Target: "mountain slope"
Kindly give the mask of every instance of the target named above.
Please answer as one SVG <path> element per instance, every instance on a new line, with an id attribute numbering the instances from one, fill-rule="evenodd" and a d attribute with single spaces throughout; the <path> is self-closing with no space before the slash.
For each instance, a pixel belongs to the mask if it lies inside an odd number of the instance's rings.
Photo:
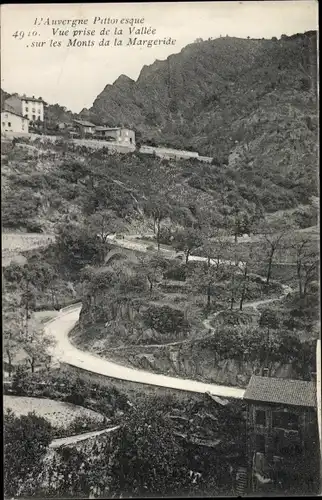
<path id="1" fill-rule="evenodd" d="M 217 225 L 224 226 L 236 208 L 251 214 L 260 206 L 267 213 L 311 204 L 311 196 L 318 196 L 317 167 L 317 123 L 315 74 L 316 56 L 316 32 L 278 40 L 246 40 L 227 37 L 190 45 L 177 54 L 143 69 L 136 83 L 122 74 L 113 85 L 108 85 L 95 102 L 91 112 L 86 112 L 92 121 L 133 126 L 141 132 L 143 141 L 150 137 L 158 142 L 179 147 L 193 148 L 214 157 L 212 166 L 198 161 L 167 162 L 137 152 L 130 155 L 112 156 L 103 151 L 94 154 L 84 146 L 77 149 L 72 140 L 55 145 L 16 144 L 3 160 L 3 223 L 5 227 L 25 227 L 46 229 L 71 210 L 80 218 L 97 209 L 110 208 L 120 217 L 136 218 L 149 197 L 166 196 L 173 219 L 189 224 L 199 210 Z M 302 228 L 316 224 L 317 211 L 309 205 L 309 215 L 299 224 Z M 23 161 L 25 176 L 20 172 Z"/>
<path id="2" fill-rule="evenodd" d="M 150 66 L 144 66 L 136 82 L 123 75 L 112 85 L 107 85 L 100 95 L 95 100 L 91 109 L 82 111 L 82 115 L 93 120 L 116 124 L 122 124 L 135 128 L 142 133 L 144 138 L 153 138 L 160 142 L 179 147 L 191 145 L 201 153 L 214 155 L 219 149 L 229 153 L 238 137 L 239 130 L 244 124 L 239 122 L 248 118 L 250 114 L 266 106 L 267 100 L 272 94 L 273 98 L 272 108 L 278 113 L 281 103 L 289 103 L 291 96 L 295 97 L 306 110 L 308 114 L 315 112 L 316 105 L 313 99 L 307 103 L 308 97 L 316 83 L 316 32 L 290 37 L 282 36 L 281 40 L 266 40 L 242 39 L 226 37 L 188 45 L 178 54 L 171 55 L 164 61 L 157 61 Z"/>

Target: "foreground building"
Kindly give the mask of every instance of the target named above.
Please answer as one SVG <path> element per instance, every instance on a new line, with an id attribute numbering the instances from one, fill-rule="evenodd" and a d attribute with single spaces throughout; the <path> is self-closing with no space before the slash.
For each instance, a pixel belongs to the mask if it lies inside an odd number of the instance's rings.
<path id="1" fill-rule="evenodd" d="M 266 492 L 273 492 L 314 493 L 319 487 L 319 464 L 320 460 L 317 415 L 316 388 L 314 382 L 257 376 L 253 375 L 245 392 L 244 400 L 248 403 L 247 424 L 248 492 L 262 494 Z"/>
<path id="2" fill-rule="evenodd" d="M 17 112 L 13 110 L 6 109 L 1 112 L 1 133 L 3 134 L 7 132 L 26 134 L 29 132 L 29 120 Z"/>

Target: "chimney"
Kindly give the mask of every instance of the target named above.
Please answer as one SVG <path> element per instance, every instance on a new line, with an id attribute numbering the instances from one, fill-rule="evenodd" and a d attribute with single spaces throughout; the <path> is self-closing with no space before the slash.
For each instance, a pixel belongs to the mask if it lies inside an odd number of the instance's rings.
<path id="1" fill-rule="evenodd" d="M 32 95 L 33 99 L 35 98 L 34 94 L 33 97 Z"/>
<path id="2" fill-rule="evenodd" d="M 266 366 L 264 369 L 263 367 L 263 377 L 268 377 L 269 375 L 269 370 Z"/>

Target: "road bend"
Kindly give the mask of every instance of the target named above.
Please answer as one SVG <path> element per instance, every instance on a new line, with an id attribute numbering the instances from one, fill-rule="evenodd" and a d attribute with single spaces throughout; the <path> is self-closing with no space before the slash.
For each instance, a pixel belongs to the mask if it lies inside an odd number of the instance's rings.
<path id="1" fill-rule="evenodd" d="M 111 378 L 143 384 L 196 393 L 204 393 L 209 392 L 214 395 L 239 399 L 243 398 L 245 390 L 240 388 L 205 383 L 193 380 L 186 379 L 167 376 L 124 366 L 104 359 L 96 355 L 86 351 L 82 351 L 72 344 L 69 338 L 69 333 L 75 326 L 79 318 L 81 307 L 79 304 L 74 309 L 60 312 L 58 316 L 45 325 L 46 332 L 56 341 L 55 345 L 52 349 L 52 355 L 61 362 L 65 362 L 75 367 L 89 371 L 96 374 Z"/>

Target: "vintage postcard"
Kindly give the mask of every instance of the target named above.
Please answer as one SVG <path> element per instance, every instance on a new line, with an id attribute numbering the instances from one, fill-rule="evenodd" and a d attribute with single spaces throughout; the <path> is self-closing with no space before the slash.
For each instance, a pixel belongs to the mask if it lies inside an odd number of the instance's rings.
<path id="1" fill-rule="evenodd" d="M 4 498 L 69 498 L 216 497 L 320 495 L 321 480 L 321 362 L 319 298 L 318 75 L 317 55 L 318 4 L 314 0 L 282 1 L 6 4 L 1 7 L 1 116 L 3 377 L 4 381 Z"/>

